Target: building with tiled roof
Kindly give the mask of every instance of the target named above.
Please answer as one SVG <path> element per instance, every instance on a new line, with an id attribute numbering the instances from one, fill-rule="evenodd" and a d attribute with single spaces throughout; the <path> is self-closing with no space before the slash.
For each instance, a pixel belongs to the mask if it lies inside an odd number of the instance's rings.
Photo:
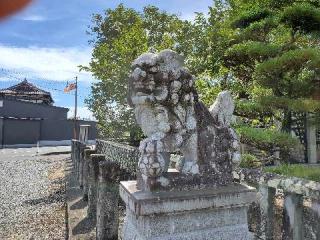
<path id="1" fill-rule="evenodd" d="M 0 90 L 0 99 L 16 100 L 20 101 L 36 103 L 48 105 L 52 105 L 54 102 L 51 96 L 50 92 L 45 91 L 37 87 L 29 82 L 25 79 L 25 80 L 16 85 L 3 89 Z"/>
<path id="2" fill-rule="evenodd" d="M 51 145 L 61 145 L 70 144 L 74 134 L 74 129 L 79 132 L 80 125 L 91 125 L 89 136 L 90 140 L 95 139 L 96 135 L 96 122 L 79 120 L 75 121 L 67 118 L 68 108 L 56 106 L 53 105 L 54 102 L 51 96 L 50 92 L 45 91 L 37 87 L 26 80 L 25 80 L 16 85 L 0 90 L 0 148 L 11 147 L 15 147 Z"/>

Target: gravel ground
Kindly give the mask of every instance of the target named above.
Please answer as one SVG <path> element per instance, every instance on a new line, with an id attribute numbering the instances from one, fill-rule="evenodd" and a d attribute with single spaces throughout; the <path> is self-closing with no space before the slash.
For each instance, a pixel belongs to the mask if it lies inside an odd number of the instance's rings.
<path id="1" fill-rule="evenodd" d="M 24 149 L 0 149 L 0 239 L 66 239 L 65 211 L 65 160 L 71 155 L 66 153 L 62 154 L 52 153 L 58 151 L 62 152 L 69 149 L 62 147 L 59 148 L 54 147 L 50 148 L 42 148 L 38 149 L 34 148 Z"/>

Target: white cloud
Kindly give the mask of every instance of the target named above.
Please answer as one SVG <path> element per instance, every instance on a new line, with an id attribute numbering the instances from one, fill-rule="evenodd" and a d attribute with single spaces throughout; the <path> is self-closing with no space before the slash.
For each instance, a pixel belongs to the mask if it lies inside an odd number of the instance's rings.
<path id="1" fill-rule="evenodd" d="M 22 16 L 18 18 L 18 19 L 26 21 L 41 22 L 46 21 L 47 19 L 46 17 L 39 15 L 24 15 L 26 16 Z"/>
<path id="2" fill-rule="evenodd" d="M 81 119 L 90 120 L 95 120 L 94 116 L 93 118 L 93 113 L 86 107 L 78 107 L 77 110 L 77 117 Z M 74 116 L 74 107 L 67 107 L 69 108 L 68 117 L 69 118 L 73 118 Z"/>
<path id="3" fill-rule="evenodd" d="M 72 80 L 76 75 L 79 77 L 79 81 L 84 81 L 91 82 L 93 79 L 90 73 L 83 72 L 79 73 L 78 65 L 86 65 L 89 63 L 91 56 L 91 48 L 51 48 L 29 47 L 28 48 L 0 45 L 0 68 L 3 68 L 21 77 L 34 78 L 59 81 Z"/>

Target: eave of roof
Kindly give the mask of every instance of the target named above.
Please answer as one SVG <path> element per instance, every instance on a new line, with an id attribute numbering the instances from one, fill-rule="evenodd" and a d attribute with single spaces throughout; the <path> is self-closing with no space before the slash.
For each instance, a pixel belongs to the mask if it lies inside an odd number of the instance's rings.
<path id="1" fill-rule="evenodd" d="M 45 91 L 28 82 L 29 81 L 25 80 L 13 86 L 3 89 L 0 90 L 1 93 L 17 93 L 34 94 L 38 94 L 51 95 L 50 92 Z"/>
<path id="2" fill-rule="evenodd" d="M 14 95 L 19 96 L 23 95 L 27 96 L 32 95 L 38 95 L 40 98 L 40 96 L 45 99 L 49 100 L 50 104 L 54 102 L 51 96 L 51 93 L 43 90 L 30 83 L 25 79 L 25 80 L 13 86 L 3 89 L 0 90 L 0 94 L 5 95 Z"/>

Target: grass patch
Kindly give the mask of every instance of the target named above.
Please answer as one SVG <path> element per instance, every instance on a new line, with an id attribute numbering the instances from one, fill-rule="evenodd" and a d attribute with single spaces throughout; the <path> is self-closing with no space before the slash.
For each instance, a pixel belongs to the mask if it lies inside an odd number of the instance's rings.
<path id="1" fill-rule="evenodd" d="M 268 167 L 264 168 L 265 173 L 266 172 L 273 173 L 283 175 L 291 177 L 295 177 L 302 178 L 314 181 L 320 182 L 320 167 L 316 166 L 308 166 L 295 164 L 291 165 L 285 164 L 275 167 Z"/>
<path id="2" fill-rule="evenodd" d="M 243 168 L 257 168 L 261 166 L 261 162 L 253 155 L 251 154 L 242 154 L 241 158 L 240 167 Z"/>

